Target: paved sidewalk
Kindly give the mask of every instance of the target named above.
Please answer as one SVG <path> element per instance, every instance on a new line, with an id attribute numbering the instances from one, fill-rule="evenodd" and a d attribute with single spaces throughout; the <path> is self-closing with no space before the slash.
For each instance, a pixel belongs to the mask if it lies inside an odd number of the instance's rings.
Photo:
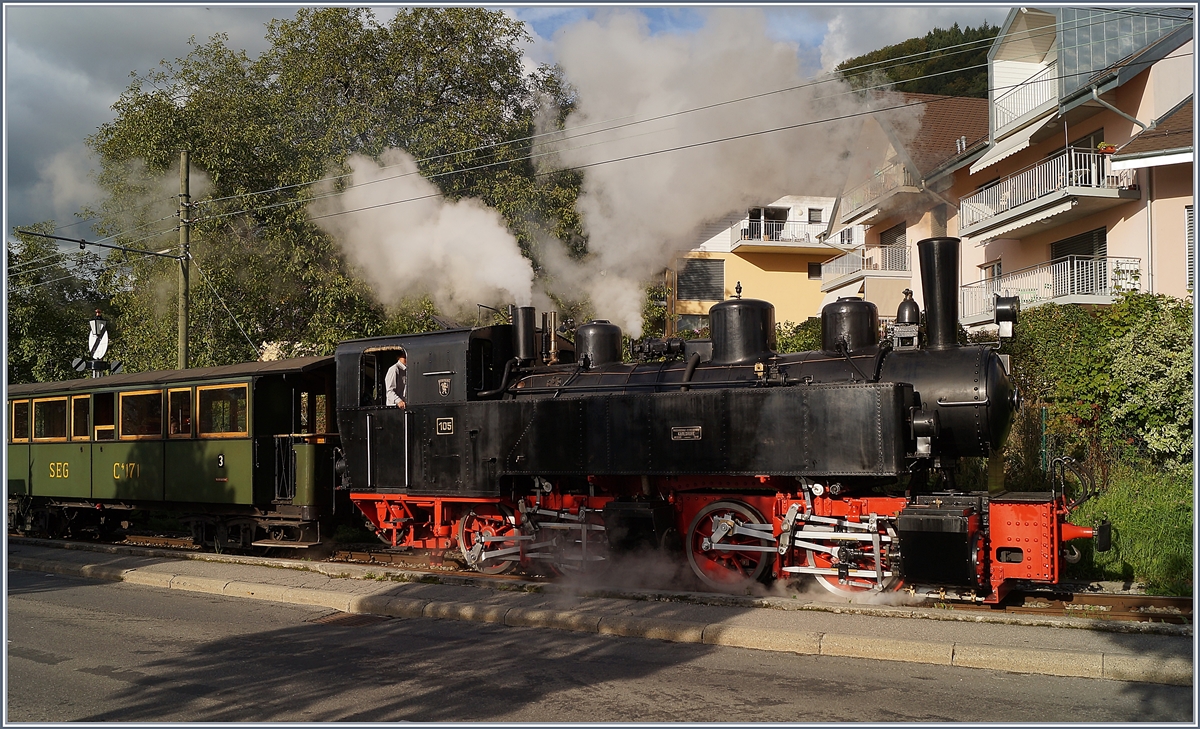
<path id="1" fill-rule="evenodd" d="M 1191 626 L 1152 626 L 1126 623 L 1115 626 L 1124 632 L 1089 629 L 1097 623 L 1085 619 L 963 615 L 925 608 L 828 604 L 800 597 L 750 598 L 702 596 L 694 593 L 651 591 L 607 591 L 575 585 L 508 581 L 501 583 L 468 577 L 420 573 L 385 567 L 215 555 L 163 556 L 154 550 L 97 546 L 98 551 L 41 546 L 9 540 L 9 568 L 125 582 L 142 585 L 404 618 L 452 619 L 809 654 L 950 665 L 1037 674 L 1185 685 L 1193 685 L 1193 640 Z"/>

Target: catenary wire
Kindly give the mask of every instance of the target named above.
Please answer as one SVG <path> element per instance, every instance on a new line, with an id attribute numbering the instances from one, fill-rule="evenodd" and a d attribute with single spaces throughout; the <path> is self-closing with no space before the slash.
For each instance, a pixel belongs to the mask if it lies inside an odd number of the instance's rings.
<path id="1" fill-rule="evenodd" d="M 797 90 L 808 87 L 840 80 L 845 77 L 832 76 L 793 86 L 679 111 L 574 135 L 568 135 L 568 132 L 630 118 L 631 115 L 595 122 L 570 129 L 554 131 L 437 155 L 417 160 L 417 163 L 433 161 L 450 157 L 534 140 L 545 137 L 559 136 L 559 141 L 622 128 L 629 125 L 647 123 L 681 115 Z M 885 70 L 913 64 L 915 61 L 896 63 L 907 58 L 916 58 L 938 54 L 942 58 L 978 50 L 977 46 L 994 43 L 997 37 L 992 37 L 939 48 L 886 60 L 843 69 L 843 73 L 860 69 Z M 351 174 L 343 174 L 311 181 L 276 187 L 258 191 L 198 201 L 197 206 L 215 202 L 272 193 L 346 178 Z M 1025 40 L 1057 33 L 1057 24 L 1053 27 L 1011 32 L 1005 36 L 1007 40 L 1018 39 L 1021 34 L 1025 34 Z M 405 173 L 397 176 L 381 178 L 364 184 L 372 184 L 417 173 Z M 953 70 L 945 73 L 955 73 L 982 67 L 985 63 Z M 1091 23 L 1073 25 L 1078 28 L 1102 24 L 1108 20 L 1102 19 Z M 940 74 L 932 74 L 902 81 L 896 83 L 907 83 Z M 530 157 L 520 157 L 513 160 L 500 161 L 495 164 L 504 164 L 515 161 L 522 161 Z M 1174 20 L 1188 20 L 1178 16 L 1160 16 Z M 965 50 L 956 50 L 950 53 L 944 51 L 965 47 Z M 541 141 L 533 145 L 551 143 Z M 467 170 L 457 170 L 450 173 L 462 172 Z M 248 212 L 259 208 L 247 208 Z M 871 68 L 879 65 L 879 69 Z M 863 75 L 859 73 L 850 76 Z"/>
<path id="2" fill-rule="evenodd" d="M 938 99 L 902 104 L 897 106 L 874 109 L 791 125 L 737 135 L 633 155 L 574 166 L 561 170 L 539 173 L 536 176 L 546 176 L 568 170 L 579 170 L 611 163 L 693 148 L 767 134 L 884 112 L 917 105 L 930 104 L 959 98 L 957 97 L 943 97 Z M 401 199 L 328 214 L 310 217 L 310 220 L 315 220 L 441 196 L 439 192 L 433 194 Z M 507 164 L 512 161 L 496 162 L 474 167 L 429 175 L 426 179 L 472 171 Z M 251 208 L 201 219 L 208 220 L 251 212 L 255 212 L 261 208 Z M 1059 79 L 1093 74 L 1093 70 L 1056 76 L 1050 78 Z M 310 202 L 306 200 L 295 200 L 272 204 L 271 208 Z M 532 159 L 546 155 L 559 153 L 564 150 L 555 150 L 550 152 L 533 154 L 521 159 Z M 1012 85 L 993 87 L 991 91 L 1020 87 L 1024 82 Z M 929 77 L 959 72 L 964 69 L 951 70 L 927 75 Z M 845 93 L 858 93 L 881 87 L 872 87 Z M 1147 64 L 1151 61 L 1141 61 L 1134 64 Z"/>
<path id="3" fill-rule="evenodd" d="M 76 273 L 41 282 L 14 289 L 18 292 L 24 292 L 42 286 L 76 277 Z M 27 276 L 42 270 L 63 264 L 55 263 L 30 271 L 10 272 L 8 277 L 21 276 Z M 147 240 L 178 229 L 174 228 L 165 230 L 131 241 L 130 245 Z M 122 260 L 96 269 L 96 274 L 116 266 L 130 265 L 130 261 Z M 82 263 L 76 259 L 74 263 L 77 268 Z M 174 246 L 165 250 L 173 250 L 179 246 Z M 63 252 L 64 257 L 71 255 Z"/>
<path id="4" fill-rule="evenodd" d="M 189 253 L 186 255 L 198 272 L 200 272 L 207 286 L 229 316 L 255 353 L 256 357 L 260 354 L 259 349 L 253 342 L 239 322 L 229 309 L 224 300 L 219 294 L 213 286 L 210 279 L 196 261 L 192 255 Z"/>

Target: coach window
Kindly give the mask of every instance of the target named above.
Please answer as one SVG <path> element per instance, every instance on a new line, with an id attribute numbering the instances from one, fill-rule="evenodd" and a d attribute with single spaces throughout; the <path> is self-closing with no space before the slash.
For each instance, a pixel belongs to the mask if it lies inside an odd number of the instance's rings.
<path id="1" fill-rule="evenodd" d="M 199 436 L 204 437 L 231 437 L 248 435 L 247 404 L 247 384 L 234 385 L 206 386 L 197 388 Z"/>
<path id="2" fill-rule="evenodd" d="M 90 395 L 71 397 L 71 440 L 88 440 L 91 431 L 89 419 L 90 411 Z"/>
<path id="3" fill-rule="evenodd" d="M 30 403 L 27 401 L 16 401 L 12 402 L 11 418 L 10 423 L 10 437 L 13 442 L 28 442 L 30 437 Z"/>
<path id="4" fill-rule="evenodd" d="M 93 395 L 93 425 L 95 441 L 109 440 L 115 440 L 115 418 L 114 393 L 101 393 Z"/>
<path id="5" fill-rule="evenodd" d="M 67 439 L 67 397 L 33 400 L 33 440 L 38 441 L 58 441 Z"/>
<path id="6" fill-rule="evenodd" d="M 159 390 L 147 391 L 125 392 L 119 393 L 120 415 L 120 439 L 138 439 L 161 438 L 163 433 L 163 393 Z"/>
<path id="7" fill-rule="evenodd" d="M 190 388 L 183 389 L 172 389 L 168 391 L 168 411 L 169 435 L 173 438 L 187 438 L 192 436 L 192 393 Z"/>

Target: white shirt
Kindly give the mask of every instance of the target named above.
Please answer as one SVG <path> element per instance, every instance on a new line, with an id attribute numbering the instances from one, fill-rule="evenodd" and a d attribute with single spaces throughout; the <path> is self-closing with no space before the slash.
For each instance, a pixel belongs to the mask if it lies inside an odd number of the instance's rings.
<path id="1" fill-rule="evenodd" d="M 398 360 L 386 373 L 385 381 L 386 405 L 390 407 L 397 406 L 399 402 L 406 399 L 407 382 L 406 371 L 406 366 Z"/>

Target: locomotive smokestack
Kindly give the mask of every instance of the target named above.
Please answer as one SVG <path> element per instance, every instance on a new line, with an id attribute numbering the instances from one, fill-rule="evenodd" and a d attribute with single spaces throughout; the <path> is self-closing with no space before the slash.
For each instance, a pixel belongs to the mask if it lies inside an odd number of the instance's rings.
<path id="1" fill-rule="evenodd" d="M 926 312 L 926 326 L 929 349 L 945 349 L 957 346 L 959 273 L 960 238 L 940 237 L 918 241 L 918 250 Z"/>
<path id="2" fill-rule="evenodd" d="M 534 307 L 515 307 L 513 318 L 514 351 L 521 364 L 527 365 L 533 362 L 537 356 L 535 317 L 536 311 Z"/>

